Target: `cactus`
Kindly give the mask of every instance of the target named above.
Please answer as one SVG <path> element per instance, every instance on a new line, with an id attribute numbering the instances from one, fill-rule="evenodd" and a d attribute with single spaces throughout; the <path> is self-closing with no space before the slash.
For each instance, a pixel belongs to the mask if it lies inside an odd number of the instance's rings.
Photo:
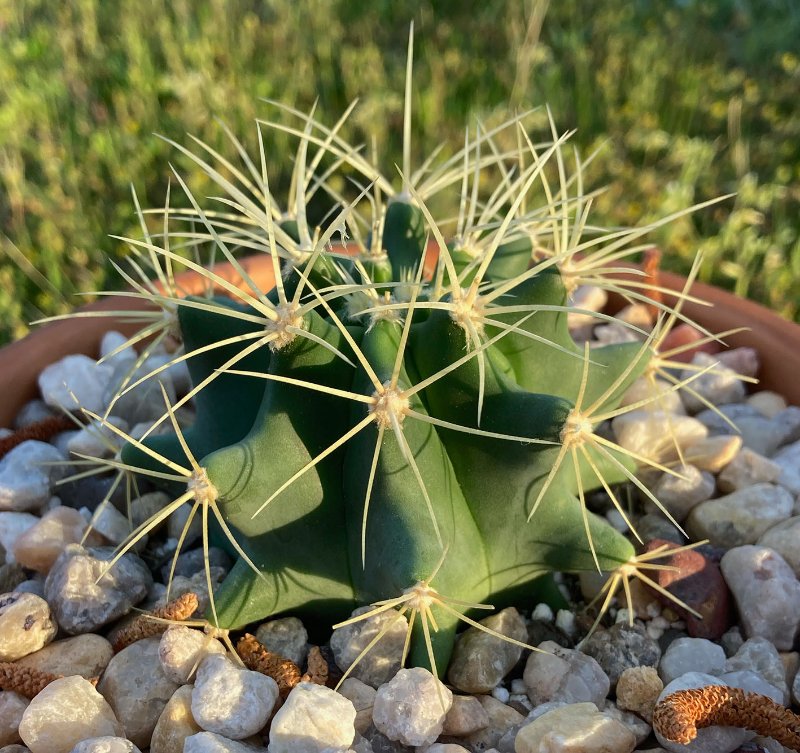
<path id="1" fill-rule="evenodd" d="M 311 116 L 288 110 L 302 124 L 259 123 L 260 154 L 253 160 L 229 133 L 243 166 L 235 166 L 201 143 L 197 154 L 175 143 L 227 193 L 215 211 L 204 209 L 177 175 L 192 207 L 184 211 L 165 206 L 163 233 L 126 240 L 134 254 L 133 293 L 157 304 L 143 335 L 178 338 L 183 345 L 170 363 L 185 360 L 195 387 L 173 406 L 165 396 L 165 413 L 144 439 L 130 438 L 119 459 L 105 462 L 122 474 L 146 478 L 172 492 L 175 501 L 138 528 L 119 554 L 185 504 L 203 520 L 203 547 L 216 540 L 238 557 L 236 565 L 218 589 L 206 570 L 212 601 L 208 618 L 217 628 L 237 628 L 280 612 L 314 616 L 315 620 L 343 621 L 359 604 L 400 611 L 415 629 L 407 647 L 412 663 L 445 667 L 459 619 L 473 624 L 479 609 L 529 599 L 553 572 L 613 572 L 612 586 L 642 576 L 654 558 L 637 557 L 632 541 L 586 507 L 586 492 L 603 488 L 625 518 L 614 485 L 630 482 L 653 498 L 636 476 L 637 465 L 654 462 L 623 450 L 595 431 L 599 423 L 620 413 L 619 400 L 634 380 L 668 363 L 657 348 L 681 309 L 661 304 L 662 322 L 651 335 L 591 348 L 575 344 L 567 325 L 574 289 L 585 282 L 622 292 L 632 301 L 645 299 L 644 283 L 609 277 L 617 261 L 642 249 L 633 243 L 672 217 L 635 230 L 600 231 L 587 225 L 592 196 L 584 195 L 579 158 L 570 176 L 564 147 L 570 133 L 536 145 L 527 137 L 524 114 L 495 129 L 477 128 L 453 157 L 412 172 L 407 127 L 399 188 L 339 135 L 344 118 L 330 129 Z M 281 208 L 269 190 L 264 125 L 294 133 L 299 143 L 288 207 Z M 240 248 L 270 255 L 276 287 L 262 291 L 231 252 Z M 174 283 L 173 268 L 182 265 L 203 274 L 214 294 L 181 298 Z M 223 278 L 199 258 L 206 244 L 230 261 L 242 279 L 241 287 Z M 308 203 L 320 191 L 337 206 L 334 217 L 315 229 L 307 219 Z M 429 206 L 455 199 L 451 224 L 436 222 Z M 197 419 L 183 430 L 175 412 L 193 398 Z M 124 381 L 118 398 L 163 369 Z M 359 188 L 357 197 L 346 198 L 340 172 Z M 410 48 L 405 121 L 410 119 Z M 158 275 L 156 283 L 146 280 L 148 266 Z M 352 235 L 349 247 L 332 241 Z"/>

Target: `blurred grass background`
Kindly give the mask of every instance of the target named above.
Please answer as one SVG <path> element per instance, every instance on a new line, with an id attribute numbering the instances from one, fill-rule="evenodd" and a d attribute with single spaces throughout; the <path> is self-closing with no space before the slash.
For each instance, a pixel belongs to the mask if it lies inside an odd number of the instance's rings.
<path id="1" fill-rule="evenodd" d="M 171 162 L 191 176 L 190 185 L 200 196 L 212 191 L 205 177 L 153 132 L 187 143 L 190 132 L 227 154 L 233 151 L 213 117 L 220 116 L 247 145 L 255 147 L 254 119 L 277 113 L 259 98 L 275 98 L 306 111 L 318 99 L 318 115 L 331 125 L 354 97 L 360 98 L 347 136 L 359 142 L 376 136 L 380 153 L 399 160 L 405 51 L 409 20 L 416 20 L 414 142 L 417 158 L 443 140 L 457 148 L 470 117 L 497 122 L 515 110 L 548 103 L 560 128 L 579 128 L 575 140 L 585 154 L 603 145 L 588 171 L 588 187 L 609 186 L 596 203 L 595 225 L 638 224 L 717 195 L 736 191 L 737 197 L 670 226 L 653 239 L 664 248 L 667 267 L 685 271 L 698 248 L 707 252 L 702 278 L 763 302 L 787 317 L 800 319 L 800 4 L 795 0 L 559 0 L 548 5 L 544 0 L 261 0 L 69 0 L 0 0 L 0 343 L 24 333 L 31 318 L 63 312 L 81 301 L 74 293 L 117 285 L 105 256 L 116 258 L 123 250 L 108 234 L 137 234 L 129 185 L 134 184 L 143 206 L 162 206 Z M 270 182 L 276 193 L 288 184 L 291 159 L 270 160 Z M 283 136 L 273 135 L 270 149 L 292 155 L 295 147 Z"/>

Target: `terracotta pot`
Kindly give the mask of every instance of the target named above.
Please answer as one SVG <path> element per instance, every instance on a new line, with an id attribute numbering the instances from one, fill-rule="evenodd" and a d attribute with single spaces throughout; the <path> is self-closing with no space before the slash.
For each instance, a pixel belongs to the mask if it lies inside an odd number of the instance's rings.
<path id="1" fill-rule="evenodd" d="M 787 321 L 762 306 L 706 284 L 696 283 L 691 290 L 693 295 L 708 302 L 710 307 L 687 302 L 683 310 L 686 315 L 712 332 L 719 332 L 743 326 L 750 330 L 725 338 L 730 347 L 749 346 L 757 350 L 761 359 L 760 388 L 773 390 L 785 396 L 789 403 L 800 405 L 800 325 Z M 44 367 L 71 353 L 97 354 L 101 338 L 107 330 L 116 329 L 131 335 L 139 325 L 119 322 L 112 318 L 81 318 L 58 321 L 39 327 L 26 337 L 0 350 L 0 426 L 10 427 L 20 408 L 38 394 L 37 376 Z M 270 257 L 264 255 L 245 258 L 241 263 L 247 273 L 263 291 L 274 285 L 273 267 Z M 132 298 L 108 297 L 81 310 L 129 310 L 133 307 L 145 308 L 145 304 Z M 177 275 L 176 282 L 179 288 L 187 293 L 199 292 L 204 284 L 196 273 L 188 272 Z M 228 263 L 217 266 L 216 271 L 218 275 L 244 289 L 248 286 Z M 683 288 L 686 279 L 676 274 L 661 272 L 660 281 L 663 286 L 677 291 Z"/>

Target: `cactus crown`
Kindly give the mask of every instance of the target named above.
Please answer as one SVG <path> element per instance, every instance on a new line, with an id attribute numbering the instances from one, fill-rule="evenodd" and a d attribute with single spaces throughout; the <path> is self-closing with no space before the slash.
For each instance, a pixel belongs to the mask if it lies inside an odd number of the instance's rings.
<path id="1" fill-rule="evenodd" d="M 578 285 L 595 284 L 639 302 L 646 297 L 642 280 L 614 278 L 618 262 L 642 250 L 637 241 L 672 217 L 632 230 L 602 231 L 588 224 L 591 196 L 584 193 L 580 158 L 566 156 L 568 134 L 558 135 L 552 123 L 548 142 L 533 143 L 521 115 L 492 130 L 479 125 L 454 156 L 412 170 L 410 162 L 410 43 L 401 190 L 339 134 L 345 118 L 328 128 L 311 115 L 284 108 L 300 124 L 258 123 L 259 154 L 252 158 L 230 133 L 242 164 L 231 163 L 201 142 L 197 154 L 176 143 L 225 193 L 214 210 L 202 208 L 177 173 L 192 208 L 173 210 L 167 197 L 163 233 L 152 235 L 142 213 L 142 240 L 125 239 L 132 251 L 132 273 L 123 273 L 135 292 L 157 306 L 134 343 L 145 343 L 136 367 L 163 341 L 177 346 L 171 361 L 148 374 L 124 379 L 116 400 L 181 360 L 188 366 L 194 387 L 177 401 L 164 394 L 165 410 L 142 438 L 130 438 L 118 459 L 105 462 L 126 478 L 146 478 L 174 493 L 174 501 L 139 527 L 119 554 L 184 505 L 191 509 L 179 543 L 179 552 L 194 514 L 202 516 L 205 548 L 215 539 L 239 560 L 218 588 L 206 567 L 213 625 L 233 629 L 274 614 L 291 612 L 343 620 L 358 605 L 373 604 L 373 613 L 397 608 L 422 630 L 406 646 L 414 663 L 445 666 L 457 624 L 479 608 L 531 597 L 536 582 L 550 572 L 611 571 L 613 587 L 644 568 L 630 540 L 586 508 L 586 491 L 602 487 L 624 516 L 613 485 L 631 481 L 652 498 L 635 474 L 637 463 L 659 464 L 625 451 L 596 431 L 599 423 L 620 413 L 620 398 L 634 380 L 670 359 L 657 353 L 665 330 L 680 319 L 681 294 L 674 308 L 656 302 L 664 317 L 650 337 L 632 327 L 631 341 L 589 348 L 575 344 L 566 324 L 570 312 L 589 314 L 570 303 Z M 289 202 L 282 207 L 270 191 L 262 127 L 278 127 L 298 138 Z M 262 289 L 232 252 L 240 248 L 267 257 L 274 273 L 275 287 Z M 205 295 L 183 297 L 174 272 L 179 265 L 198 272 L 209 285 Z M 319 228 L 310 226 L 307 202 L 322 191 L 337 208 Z M 235 284 L 199 258 L 205 246 L 229 262 L 239 279 Z M 429 206 L 454 199 L 453 219 L 437 223 Z M 192 425 L 183 429 L 175 413 L 193 399 L 197 414 Z M 358 188 L 348 199 L 340 173 Z"/>

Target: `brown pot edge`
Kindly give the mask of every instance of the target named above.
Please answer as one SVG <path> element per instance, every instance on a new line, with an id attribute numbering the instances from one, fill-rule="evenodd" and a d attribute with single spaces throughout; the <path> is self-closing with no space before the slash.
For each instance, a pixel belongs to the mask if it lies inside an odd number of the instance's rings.
<path id="1" fill-rule="evenodd" d="M 687 301 L 682 310 L 690 318 L 712 332 L 721 332 L 745 325 L 750 329 L 724 339 L 730 347 L 748 346 L 758 350 L 761 366 L 759 389 L 770 389 L 782 394 L 790 404 L 800 405 L 800 382 L 795 378 L 800 372 L 800 325 L 783 318 L 763 306 L 707 284 L 695 282 L 690 290 L 693 295 L 707 302 L 708 307 Z M 22 339 L 0 349 L 0 393 L 6 398 L 0 405 L 0 426 L 11 426 L 20 408 L 28 401 L 38 395 L 37 376 L 46 366 L 74 352 L 96 357 L 103 334 L 113 328 L 131 334 L 140 326 L 108 317 L 96 318 L 87 317 L 54 321 L 41 326 Z M 273 265 L 269 255 L 245 257 L 239 263 L 262 291 L 270 289 L 274 283 Z M 78 309 L 82 311 L 110 311 L 145 307 L 144 302 L 130 297 L 110 296 Z M 186 292 L 198 293 L 203 281 L 196 272 L 185 272 L 175 278 L 178 286 Z M 228 262 L 215 267 L 216 274 L 241 288 L 248 285 Z M 686 282 L 685 277 L 662 271 L 659 275 L 660 285 L 675 291 L 682 290 Z"/>

